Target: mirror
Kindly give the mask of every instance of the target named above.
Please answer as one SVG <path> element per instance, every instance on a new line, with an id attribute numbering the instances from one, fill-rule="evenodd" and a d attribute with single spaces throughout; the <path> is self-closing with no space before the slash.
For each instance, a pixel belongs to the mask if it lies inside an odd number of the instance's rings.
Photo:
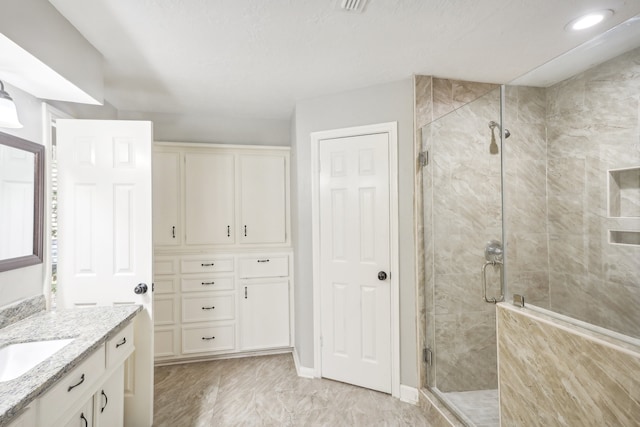
<path id="1" fill-rule="evenodd" d="M 0 132 L 0 272 L 42 263 L 43 257 L 44 215 L 44 146 L 4 133 Z"/>

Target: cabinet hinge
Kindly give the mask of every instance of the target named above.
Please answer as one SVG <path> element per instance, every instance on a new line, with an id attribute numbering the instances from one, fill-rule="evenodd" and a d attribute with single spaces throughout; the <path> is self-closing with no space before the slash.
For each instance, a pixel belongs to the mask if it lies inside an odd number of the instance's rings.
<path id="1" fill-rule="evenodd" d="M 432 352 L 430 348 L 426 347 L 424 348 L 423 349 L 423 361 L 427 366 L 431 366 L 432 362 Z"/>
<path id="2" fill-rule="evenodd" d="M 320 340 L 320 346 L 323 347 L 323 338 L 321 335 Z"/>

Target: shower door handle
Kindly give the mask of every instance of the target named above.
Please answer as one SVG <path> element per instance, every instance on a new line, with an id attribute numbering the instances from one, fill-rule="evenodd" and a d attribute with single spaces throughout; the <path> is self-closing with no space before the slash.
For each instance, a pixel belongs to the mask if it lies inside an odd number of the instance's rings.
<path id="1" fill-rule="evenodd" d="M 483 300 L 488 303 L 492 303 L 495 304 L 504 300 L 503 279 L 503 265 L 502 261 L 488 261 L 483 264 L 482 270 L 482 280 Z M 495 266 L 497 265 L 500 270 L 500 282 L 501 294 L 498 298 L 492 297 L 487 297 L 487 289 L 486 270 L 489 265 Z"/>

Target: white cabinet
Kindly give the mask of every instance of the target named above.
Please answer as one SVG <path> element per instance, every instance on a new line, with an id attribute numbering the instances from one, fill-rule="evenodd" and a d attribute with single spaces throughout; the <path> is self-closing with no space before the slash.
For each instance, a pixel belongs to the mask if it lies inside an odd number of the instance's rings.
<path id="1" fill-rule="evenodd" d="M 37 423 L 29 424 L 16 424 L 16 427 L 36 425 L 40 427 L 54 426 L 83 427 L 118 427 L 124 425 L 124 368 L 126 359 L 133 353 L 133 323 L 129 324 L 117 333 L 68 373 L 36 401 L 31 404 L 38 407 Z M 14 422 L 21 421 L 23 415 Z"/>
<path id="2" fill-rule="evenodd" d="M 60 424 L 65 427 L 91 427 L 94 425 L 93 422 L 93 398 L 89 398 L 74 415 L 70 417 L 67 421 Z M 114 424 L 115 427 L 118 424 Z"/>
<path id="3" fill-rule="evenodd" d="M 181 174 L 180 167 L 180 152 L 155 151 L 153 155 L 152 181 L 153 209 L 153 235 L 154 245 L 165 246 L 176 246 L 181 244 L 182 227 L 180 221 L 180 178 Z"/>
<path id="4" fill-rule="evenodd" d="M 124 416 L 124 366 L 121 364 L 111 376 L 99 389 L 94 396 L 95 401 L 94 406 L 95 410 L 94 417 L 95 422 L 94 427 L 108 427 L 119 426 L 123 424 Z"/>
<path id="5" fill-rule="evenodd" d="M 289 147 L 228 146 L 220 145 L 165 143 L 156 143 L 154 149 L 153 188 L 154 212 L 153 216 L 154 244 L 156 248 L 197 249 L 260 247 L 271 246 L 286 246 L 290 244 L 289 231 Z"/>
<path id="6" fill-rule="evenodd" d="M 291 347 L 290 319 L 291 313 L 291 252 L 273 252 L 250 254 L 239 252 L 156 257 L 157 268 L 164 273 L 155 276 L 155 282 L 172 283 L 179 282 L 180 286 L 163 286 L 161 292 L 154 295 L 155 351 L 156 362 L 164 363 L 229 354 L 269 350 L 281 350 Z M 177 264 L 179 272 L 173 271 Z"/>
<path id="7" fill-rule="evenodd" d="M 210 152 L 187 152 L 185 156 L 185 219 L 186 235 L 185 244 L 190 245 L 210 245 L 233 244 L 235 240 L 235 211 L 234 207 L 235 191 L 235 158 L 233 154 Z"/>
<path id="8" fill-rule="evenodd" d="M 37 418 L 36 416 L 38 401 L 36 400 L 26 407 L 20 413 L 12 422 L 8 424 L 8 427 L 37 427 Z"/>
<path id="9" fill-rule="evenodd" d="M 244 244 L 252 244 L 285 243 L 287 239 L 286 229 L 287 219 L 286 196 L 287 176 L 286 172 L 287 164 L 285 156 L 281 155 L 262 155 L 253 154 L 239 156 L 239 181 L 240 217 L 241 231 L 240 242 Z"/>
<path id="10" fill-rule="evenodd" d="M 242 350 L 248 350 L 283 347 L 290 346 L 289 297 L 289 280 L 278 280 L 256 279 L 251 281 L 247 280 L 242 283 L 241 316 L 241 333 L 240 342 Z"/>
<path id="11" fill-rule="evenodd" d="M 154 244 L 154 353 L 157 364 L 231 354 L 268 350 L 281 351 L 291 346 L 290 318 L 291 314 L 291 274 L 289 177 L 290 151 L 288 147 L 277 147 L 157 142 L 154 147 L 155 156 L 154 171 L 154 188 L 154 209 L 169 212 L 154 212 L 154 230 L 158 231 Z M 176 237 L 165 233 L 175 224 Z"/>

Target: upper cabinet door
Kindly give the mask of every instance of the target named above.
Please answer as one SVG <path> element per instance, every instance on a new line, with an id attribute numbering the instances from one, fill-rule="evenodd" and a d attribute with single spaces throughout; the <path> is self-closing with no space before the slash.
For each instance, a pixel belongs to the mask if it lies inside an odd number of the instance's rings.
<path id="1" fill-rule="evenodd" d="M 285 243 L 287 239 L 286 231 L 287 219 L 287 164 L 285 155 L 248 154 L 239 156 L 239 173 L 240 243 L 247 244 L 268 244 Z"/>
<path id="2" fill-rule="evenodd" d="M 222 153 L 194 153 L 185 153 L 185 244 L 190 245 L 204 245 L 231 244 L 235 243 L 234 234 L 235 227 L 234 218 L 234 196 L 235 192 L 234 177 L 234 155 Z"/>
<path id="3" fill-rule="evenodd" d="M 181 180 L 180 171 L 180 153 L 176 152 L 154 152 L 153 158 L 153 236 L 154 244 L 158 246 L 173 246 L 180 245 L 182 232 L 180 224 L 180 184 Z"/>

